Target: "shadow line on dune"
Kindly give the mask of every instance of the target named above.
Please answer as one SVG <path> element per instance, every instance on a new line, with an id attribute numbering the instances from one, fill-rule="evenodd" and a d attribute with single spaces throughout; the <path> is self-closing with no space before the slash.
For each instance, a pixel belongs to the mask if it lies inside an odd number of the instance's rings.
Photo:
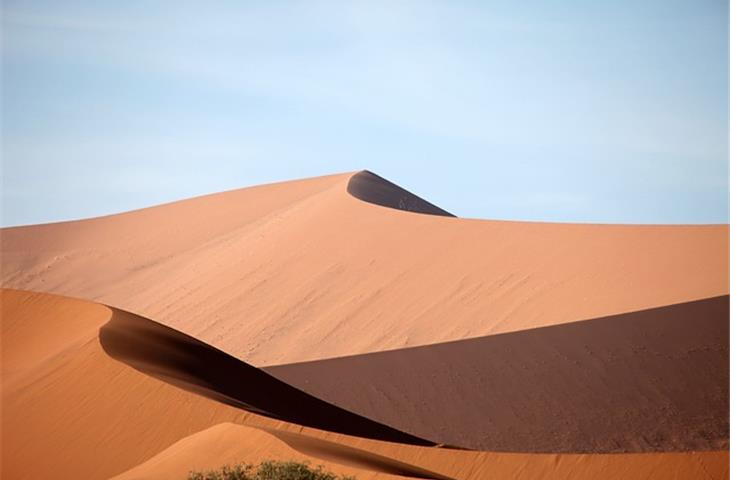
<path id="1" fill-rule="evenodd" d="M 454 480 L 453 478 L 407 463 L 398 460 L 361 449 L 298 433 L 270 428 L 257 426 L 253 427 L 266 432 L 279 439 L 293 449 L 303 454 L 323 460 L 349 466 L 387 474 L 404 476 L 412 478 L 439 480 Z"/>
<path id="2" fill-rule="evenodd" d="M 347 192 L 354 197 L 365 202 L 389 208 L 416 213 L 440 216 L 457 217 L 451 213 L 425 200 L 378 175 L 367 170 L 363 170 L 353 175 L 348 181 Z"/>
<path id="3" fill-rule="evenodd" d="M 323 400 L 359 414 L 440 443 L 456 445 L 476 450 L 541 453 L 589 453 L 705 451 L 728 448 L 728 314 L 729 296 L 722 296 L 551 326 L 456 341 L 284 365 L 264 367 L 264 371 Z"/>
<path id="4" fill-rule="evenodd" d="M 353 413 L 312 396 L 264 372 L 213 347 L 183 333 L 145 318 L 113 309 L 112 319 L 100 328 L 99 339 L 102 347 L 109 356 L 139 371 L 184 389 L 232 406 L 275 419 L 327 431 L 378 440 L 423 446 L 435 446 L 434 442 L 417 437 Z"/>

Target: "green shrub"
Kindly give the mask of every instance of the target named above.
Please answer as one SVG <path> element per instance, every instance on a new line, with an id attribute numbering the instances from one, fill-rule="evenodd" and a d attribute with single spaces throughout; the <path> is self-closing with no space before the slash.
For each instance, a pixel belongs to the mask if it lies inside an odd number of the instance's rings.
<path id="1" fill-rule="evenodd" d="M 311 469 L 307 464 L 291 461 L 264 461 L 256 467 L 250 464 L 242 464 L 231 466 L 227 465 L 218 470 L 203 472 L 190 472 L 187 480 L 355 480 L 354 477 L 339 476 L 326 471 L 320 466 Z"/>
<path id="2" fill-rule="evenodd" d="M 201 472 L 190 472 L 187 479 L 189 480 L 258 480 L 253 465 L 243 464 L 231 466 L 225 465 L 220 469 L 215 471 Z"/>

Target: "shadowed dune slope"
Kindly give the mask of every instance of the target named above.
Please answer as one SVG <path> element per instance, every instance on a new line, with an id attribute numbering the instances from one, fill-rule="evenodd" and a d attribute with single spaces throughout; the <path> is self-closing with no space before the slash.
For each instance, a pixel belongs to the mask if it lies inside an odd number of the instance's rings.
<path id="1" fill-rule="evenodd" d="M 349 180 L 347 186 L 347 192 L 359 199 L 373 204 L 410 212 L 451 217 L 455 216 L 391 182 L 369 171 L 365 170 L 354 174 Z"/>
<path id="2" fill-rule="evenodd" d="M 177 388 L 143 374 L 109 357 L 98 342 L 98 329 L 112 317 L 113 310 L 105 306 L 68 298 L 38 293 L 2 290 L 0 300 L 2 324 L 2 470 L 0 477 L 11 480 L 66 479 L 104 479 L 128 469 L 149 458 L 181 438 L 218 423 L 244 420 L 245 412 Z M 6 375 L 6 366 L 27 364 L 10 377 Z"/>
<path id="3" fill-rule="evenodd" d="M 230 403 L 287 418 L 287 411 L 298 411 L 297 415 L 306 416 L 305 407 L 312 407 L 313 414 L 305 423 L 325 417 L 324 422 L 342 421 L 339 430 L 361 431 L 409 440 L 413 438 L 317 401 L 263 373 L 209 347 L 207 352 L 198 342 L 132 314 L 89 302 L 48 294 L 2 289 L 0 295 L 2 326 L 2 461 L 0 477 L 10 479 L 69 478 L 104 479 L 135 467 L 180 440 L 207 428 L 225 422 L 245 423 L 271 430 L 306 432 L 334 442 L 343 439 L 364 440 L 257 415 L 225 404 Z M 364 454 L 371 462 L 359 463 L 382 472 L 404 469 L 417 476 L 422 469 L 374 454 Z M 210 369 L 221 369 L 238 384 L 238 391 L 231 391 L 231 382 L 210 374 Z M 251 405 L 234 398 L 245 390 Z M 107 350 L 133 365 L 112 359 Z M 346 451 L 342 456 L 344 463 L 354 463 Z M 375 441 L 376 445 L 397 445 Z M 258 451 L 266 452 L 265 442 Z M 5 375 L 11 368 L 15 375 Z"/>
<path id="4" fill-rule="evenodd" d="M 297 453 L 342 472 L 352 467 L 363 478 L 393 478 L 380 470 L 396 465 L 461 480 L 481 480 L 485 478 L 536 479 L 541 480 L 638 478 L 717 479 L 727 477 L 728 451 L 622 455 L 506 454 L 426 447 L 378 441 L 317 430 L 253 414 L 154 378 L 110 357 L 99 342 L 97 331 L 115 315 L 136 316 L 89 302 L 40 293 L 2 290 L 0 300 L 2 319 L 2 479 L 104 479 L 127 472 L 129 478 L 180 478 L 177 474 L 192 468 L 213 467 L 236 461 L 258 461 L 271 451 L 273 458 L 296 457 Z M 249 429 L 228 423 L 242 424 L 263 429 L 272 435 L 253 434 Z M 13 368 L 14 376 L 5 376 L 6 368 Z"/>
<path id="5" fill-rule="evenodd" d="M 257 366 L 297 362 L 415 346 L 566 323 L 728 294 L 728 226 L 689 226 L 588 225 L 481 221 L 420 214 L 371 204 L 348 193 L 348 187 L 363 198 L 369 194 L 388 197 L 395 187 L 369 173 L 338 175 L 236 190 L 107 217 L 0 230 L 2 286 L 62 294 L 102 302 L 160 321 Z"/>
<path id="6" fill-rule="evenodd" d="M 266 368 L 269 373 L 318 397 L 397 428 L 442 443 L 482 450 L 536 452 L 632 452 L 728 449 L 728 295 L 692 302 L 586 321 L 448 343 L 334 359 Z"/>
<path id="7" fill-rule="evenodd" d="M 191 378 L 200 366 L 177 343 L 181 339 L 167 340 L 158 332 L 145 330 L 147 348 L 152 348 L 152 340 L 161 340 L 156 354 L 141 347 L 136 353 L 151 353 L 143 367 L 167 381 L 162 381 L 110 357 L 104 348 L 133 357 L 124 343 L 141 332 L 138 327 L 125 337 L 116 330 L 122 325 L 154 323 L 131 314 L 88 302 L 52 295 L 3 289 L 0 298 L 2 325 L 2 479 L 68 478 L 103 479 L 129 469 L 146 460 L 182 438 L 221 422 L 250 423 L 271 428 L 310 430 L 325 436 L 339 436 L 255 415 L 217 401 L 231 394 L 224 384 L 222 393 L 214 392 L 216 377 Z M 314 405 L 313 420 L 328 415 L 327 422 L 344 421 L 341 429 L 378 433 L 382 431 L 407 440 L 412 438 L 332 407 L 327 413 L 318 401 L 285 386 L 268 389 L 266 384 L 279 382 L 265 374 L 252 374 L 253 367 L 236 367 L 214 359 L 220 352 L 209 353 L 185 345 L 214 367 L 227 368 L 226 373 L 245 385 L 255 404 L 268 396 L 267 406 L 258 410 L 272 411 L 284 418 L 288 411 L 300 409 L 298 415 L 305 415 L 303 407 Z M 104 347 L 99 339 L 99 329 L 111 322 L 112 327 L 104 329 Z M 164 364 L 155 363 L 155 355 L 164 355 Z M 12 368 L 14 375 L 6 375 L 7 368 Z M 132 360 L 138 363 L 144 360 L 138 356 Z M 20 364 L 28 365 L 23 370 L 16 368 Z"/>
<path id="8" fill-rule="evenodd" d="M 405 478 L 380 471 L 379 461 L 386 455 L 397 456 L 412 462 L 419 462 L 449 473 L 456 479 L 564 480 L 607 479 L 671 479 L 716 480 L 727 478 L 729 458 L 728 451 L 648 454 L 516 454 L 446 450 L 422 447 L 398 446 L 393 444 L 364 440 L 355 448 L 319 439 L 310 435 L 293 432 L 272 431 L 231 424 L 221 424 L 183 439 L 146 462 L 118 476 L 113 480 L 180 480 L 190 470 L 218 469 L 221 465 L 240 462 L 257 463 L 266 459 L 309 461 L 313 465 L 325 465 L 328 470 L 343 474 L 357 475 L 358 480 Z M 361 459 L 355 462 L 343 453 L 357 451 Z M 444 478 L 445 474 L 432 473 L 435 479 Z M 368 450 L 377 450 L 380 454 L 374 454 Z"/>
<path id="9" fill-rule="evenodd" d="M 115 311 L 110 321 L 100 328 L 99 337 L 101 345 L 110 356 L 140 371 L 183 388 L 227 404 L 279 420 L 319 429 L 361 437 L 418 445 L 434 445 L 433 443 L 399 431 L 334 406 L 293 387 L 260 370 L 191 337 L 150 320 L 123 312 Z"/>
<path id="10" fill-rule="evenodd" d="M 204 471 L 217 469 L 224 465 L 243 463 L 257 464 L 266 460 L 273 460 L 306 462 L 313 466 L 320 465 L 337 474 L 357 476 L 357 480 L 415 478 L 421 479 L 450 480 L 448 477 L 363 450 L 297 433 L 249 427 L 230 423 L 217 425 L 183 439 L 144 463 L 114 478 L 113 480 L 184 479 L 189 470 Z"/>

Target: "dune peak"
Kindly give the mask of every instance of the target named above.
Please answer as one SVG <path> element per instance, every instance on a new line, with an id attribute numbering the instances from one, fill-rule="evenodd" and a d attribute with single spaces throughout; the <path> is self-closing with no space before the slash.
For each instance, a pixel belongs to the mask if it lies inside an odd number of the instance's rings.
<path id="1" fill-rule="evenodd" d="M 359 199 L 366 202 L 390 208 L 416 213 L 440 216 L 457 217 L 451 213 L 446 211 L 382 177 L 368 170 L 362 170 L 351 177 L 347 186 L 347 192 Z"/>

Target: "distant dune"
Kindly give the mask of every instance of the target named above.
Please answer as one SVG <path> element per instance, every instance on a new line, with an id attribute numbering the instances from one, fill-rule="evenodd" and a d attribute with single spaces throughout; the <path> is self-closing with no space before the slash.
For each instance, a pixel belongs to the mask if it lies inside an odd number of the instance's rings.
<path id="1" fill-rule="evenodd" d="M 245 412 L 166 384 L 112 359 L 104 351 L 98 340 L 98 329 L 112 318 L 113 311 L 105 306 L 67 298 L 37 293 L 3 290 L 0 305 L 2 309 L 2 382 L 2 479 L 102 479 L 121 472 L 143 461 L 181 438 L 221 422 L 241 421 Z"/>
<path id="2" fill-rule="evenodd" d="M 308 460 L 362 479 L 421 478 L 471 480 L 486 479 L 727 478 L 729 457 L 728 432 L 728 225 L 674 226 L 559 224 L 461 219 L 369 171 L 365 171 L 235 190 L 100 218 L 0 229 L 2 341 L 2 479 L 122 479 L 183 478 L 189 469 L 214 468 L 231 461 L 258 461 L 269 458 Z"/>
<path id="3" fill-rule="evenodd" d="M 347 186 L 347 192 L 359 199 L 373 204 L 416 213 L 454 217 L 454 215 L 409 192 L 397 185 L 369 171 L 362 171 L 350 176 Z"/>
<path id="4" fill-rule="evenodd" d="M 0 233 L 3 287 L 50 292 L 102 302 L 151 318 L 198 338 L 258 367 L 423 345 L 572 322 L 698 300 L 728 294 L 728 226 L 645 226 L 558 224 L 472 220 L 414 213 L 365 202 L 348 193 L 348 187 L 362 197 L 387 197 L 397 205 L 403 194 L 377 176 L 360 172 L 275 184 L 211 195 L 112 216 L 72 222 L 3 229 Z M 419 204 L 410 196 L 405 204 Z"/>

